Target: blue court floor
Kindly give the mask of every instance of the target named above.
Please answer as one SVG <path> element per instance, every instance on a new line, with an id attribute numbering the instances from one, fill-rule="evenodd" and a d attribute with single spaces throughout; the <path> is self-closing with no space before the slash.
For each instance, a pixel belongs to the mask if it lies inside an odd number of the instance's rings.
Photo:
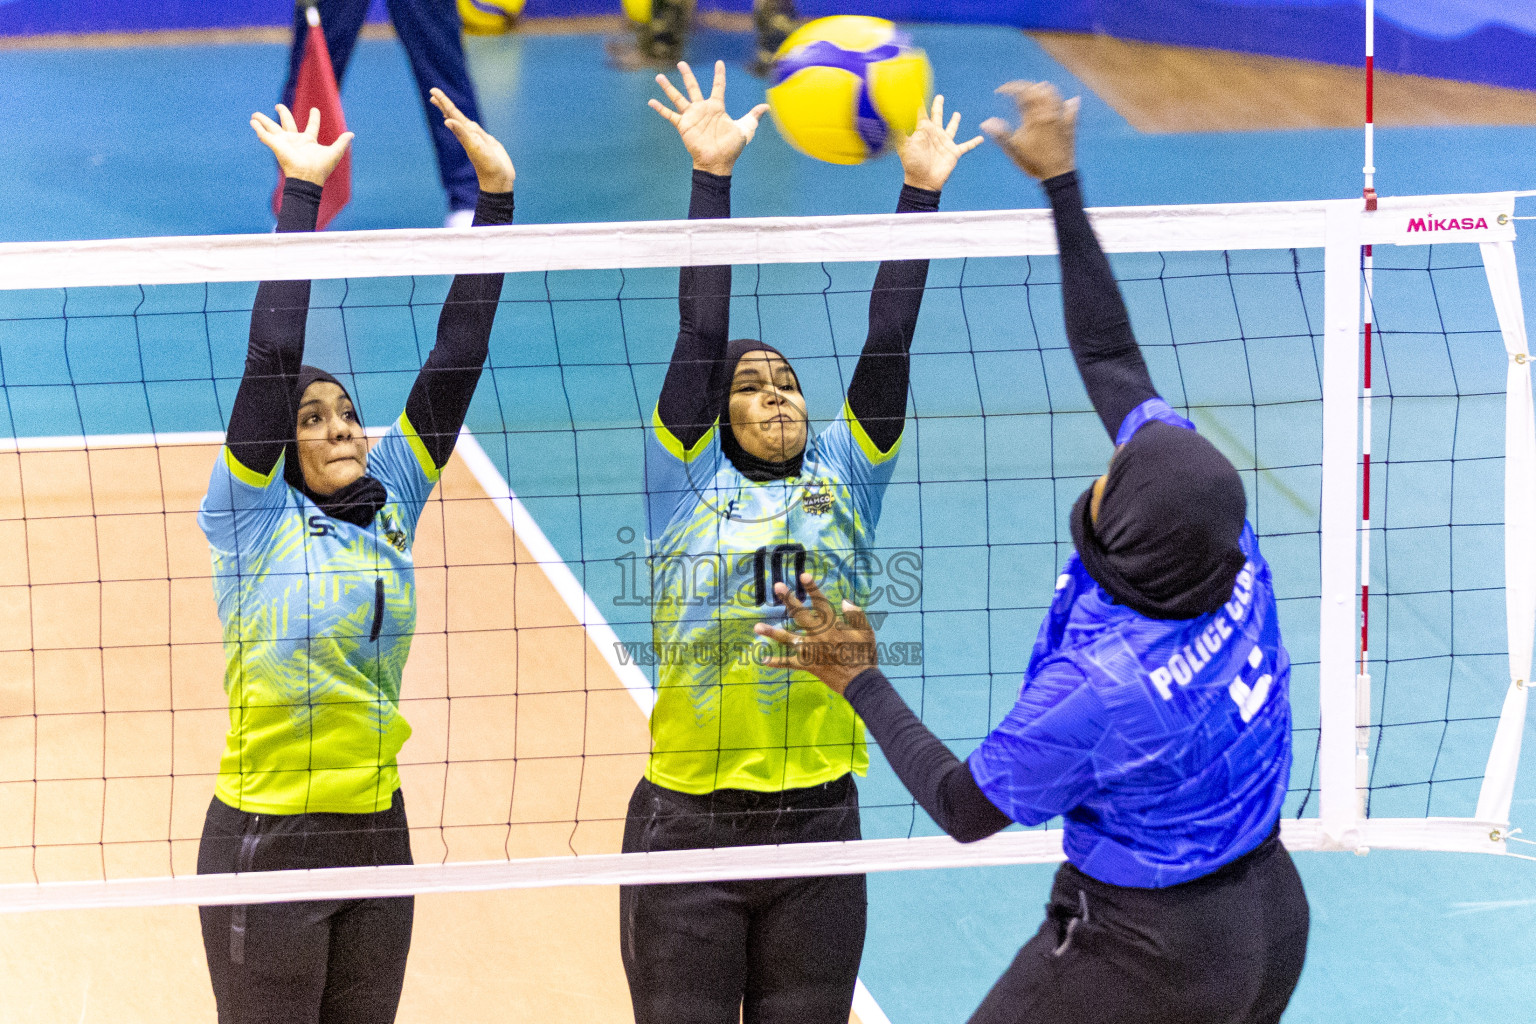
<path id="1" fill-rule="evenodd" d="M 11 113 L 0 158 L 0 241 L 267 231 L 273 165 L 246 125 L 252 108 L 269 109 L 286 65 L 283 46 L 237 45 L 0 53 L 0 90 Z M 972 406 L 1029 413 L 1028 386 L 988 393 L 974 356 L 1009 314 L 985 306 L 960 328 L 962 293 L 979 302 L 989 270 L 936 264 L 915 351 L 914 402 L 920 415 L 936 417 L 903 455 L 907 483 L 922 480 L 927 495 L 893 500 L 881 543 L 931 546 L 924 584 L 930 616 L 939 662 L 979 643 L 989 657 L 926 687 L 929 721 L 966 750 L 1006 706 L 1062 550 L 1048 546 L 1057 518 L 1109 450 L 1091 422 L 1069 425 L 1048 464 L 976 462 L 974 439 L 942 417 Z M 1288 1022 L 1450 1022 L 1472 1018 L 1525 1019 L 1536 993 L 1524 937 L 1536 926 L 1536 864 L 1514 859 L 1385 852 L 1298 855 L 1315 922 L 1308 962 Z M 551 337 L 519 342 L 515 327 L 549 313 L 542 282 L 511 280 L 498 330 L 493 387 L 482 385 L 470 423 L 599 605 L 630 527 L 639 527 L 638 462 L 597 441 L 584 448 L 567 438 L 569 422 L 633 428 L 653 400 L 676 316 L 665 273 L 625 279 L 623 341 L 574 341 L 617 309 L 615 281 L 595 277 L 549 297 L 603 301 L 565 306 Z M 670 218 L 686 214 L 689 165 L 672 129 L 643 105 L 656 92 L 648 74 L 609 70 L 596 35 L 470 40 L 485 125 L 506 142 L 516 164 L 519 223 Z M 1354 130 L 1145 137 L 1017 31 L 919 25 L 914 31 L 967 135 L 985 117 L 1007 111 L 991 89 L 1009 78 L 1047 78 L 1084 97 L 1079 155 L 1090 205 L 1117 205 L 1329 198 L 1358 194 L 1361 138 Z M 1040 921 L 1052 866 L 871 875 L 871 918 L 861 977 L 895 1024 L 962 1021 Z M 1397 292 L 1405 336 L 1384 358 L 1404 417 L 1379 443 L 1412 464 L 1412 425 L 1455 420 L 1457 471 L 1406 468 L 1387 519 L 1408 545 L 1454 501 L 1457 523 L 1497 517 L 1498 483 L 1470 467 L 1503 440 L 1501 407 L 1446 399 L 1446 378 L 1470 396 L 1502 361 L 1488 308 L 1451 253 L 1434 276 L 1442 306 L 1463 310 L 1418 350 L 1413 333 L 1435 313 L 1414 306 L 1416 277 Z M 334 227 L 363 229 L 440 224 L 445 208 L 416 91 L 397 43 L 361 42 L 343 92 L 355 143 L 354 200 Z M 1223 374 L 1245 373 L 1254 402 L 1308 402 L 1316 352 L 1303 340 L 1320 315 L 1320 278 L 1305 261 L 1293 268 L 1238 266 L 1279 291 L 1249 298 L 1247 311 L 1275 322 L 1264 358 L 1240 367 L 1223 362 L 1235 351 L 1192 291 L 1178 331 L 1211 334 L 1199 362 L 1143 334 L 1159 384 L 1200 405 L 1200 389 L 1229 393 Z M 1536 185 L 1536 128 L 1387 129 L 1378 133 L 1378 187 L 1385 195 L 1515 189 Z M 819 272 L 737 273 L 739 332 L 782 333 L 792 357 L 856 354 L 870 268 L 846 268 L 824 280 Z M 797 156 L 767 127 L 736 168 L 736 215 L 865 213 L 893 209 L 901 177 L 895 158 L 839 169 Z M 1501 693 L 1502 605 L 1394 604 L 1386 643 L 1434 652 L 1441 640 L 1465 657 L 1443 686 L 1472 713 L 1495 713 Z M 1029 519 L 1026 491 L 977 491 L 981 477 L 1061 478 L 1045 497 L 1044 558 L 1016 563 L 1038 599 L 1013 602 L 1014 618 L 990 621 L 1002 602 L 982 587 L 956 538 L 976 529 L 973 511 Z M 943 198 L 949 210 L 1043 205 L 1039 190 L 986 145 L 962 162 Z M 1261 533 L 1306 533 L 1317 514 L 1306 467 L 1248 474 Z M 747 38 L 702 31 L 691 44 L 694 63 L 731 62 L 730 107 L 743 112 L 763 91 L 743 70 Z M 902 808 L 888 773 L 879 764 L 864 787 L 868 835 L 932 831 Z M 1315 559 L 1277 539 L 1276 576 L 1292 571 L 1289 616 L 1315 630 Z M 1263 466 L 1290 426 L 1233 425 L 1216 409 L 1202 425 Z M 1395 814 L 1470 814 L 1467 787 L 1392 790 Z M 1060 380 L 1059 297 L 1036 336 L 1042 387 Z M 1536 737 L 1529 732 L 1513 823 L 1536 822 Z M 1456 545 L 1462 571 L 1495 550 L 1472 528 L 1431 542 Z M 501 423 L 518 415 L 525 445 L 549 444 L 547 459 L 508 458 Z M 810 392 L 813 415 L 830 415 L 839 400 L 833 376 L 853 363 L 827 358 L 826 385 Z M 1297 727 L 1315 726 L 1315 676 L 1298 667 Z M 312 327 L 315 359 L 348 357 L 322 316 Z M 1489 727 L 1476 726 L 1454 752 L 1480 773 Z M 215 365 L 236 365 L 244 343 L 237 325 L 218 335 Z M 1306 798 L 1311 753 L 1297 749 L 1296 801 Z M 1524 280 L 1536 283 L 1536 245 L 1519 243 Z M 1009 294 L 1039 300 L 1055 280 L 1047 276 Z M 1151 294 L 1127 284 L 1138 329 Z M 379 401 L 403 393 L 394 374 L 380 374 Z M 1419 739 L 1393 751 L 1403 764 L 1425 756 Z M 145 430 L 134 414 L 91 430 Z M 641 638 L 644 624 L 614 615 L 621 636 Z M 316 290 L 317 307 L 344 301 L 329 284 Z M 218 427 L 201 412 L 175 429 Z M 1116 262 L 1123 275 L 1170 273 Z M 585 459 L 587 470 L 563 467 L 566 450 Z M 71 432 L 42 422 L 19 433 Z M 1445 332 L 1472 339 L 1453 354 Z M 1188 275 L 1222 274 L 1188 261 Z M 1456 574 L 1446 589 L 1477 590 Z"/>

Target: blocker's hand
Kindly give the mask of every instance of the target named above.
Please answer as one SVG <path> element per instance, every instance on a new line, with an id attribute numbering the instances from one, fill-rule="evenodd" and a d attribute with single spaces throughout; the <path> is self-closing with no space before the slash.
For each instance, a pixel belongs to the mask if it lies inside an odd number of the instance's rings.
<path id="1" fill-rule="evenodd" d="M 272 150 L 285 177 L 308 181 L 322 186 L 346 153 L 355 135 L 350 131 L 342 134 L 330 146 L 323 146 L 317 141 L 322 119 L 319 110 L 314 108 L 310 109 L 308 125 L 304 131 L 298 131 L 293 114 L 286 106 L 279 104 L 275 107 L 281 123 L 276 123 L 260 112 L 252 113 L 251 124 L 261 142 Z"/>
<path id="2" fill-rule="evenodd" d="M 791 653 L 767 659 L 766 666 L 810 672 L 841 696 L 849 683 L 863 671 L 877 664 L 877 649 L 874 633 L 861 609 L 847 601 L 843 601 L 839 618 L 811 574 L 803 573 L 799 580 L 809 600 L 803 604 L 783 582 L 775 584 L 775 593 L 784 604 L 801 633 L 795 633 L 767 623 L 758 623 L 754 628 L 757 634 L 785 645 Z"/>
<path id="3" fill-rule="evenodd" d="M 767 103 L 759 104 L 742 117 L 734 120 L 727 115 L 724 99 L 726 79 L 725 62 L 716 61 L 712 92 L 706 100 L 696 78 L 687 62 L 679 62 L 678 66 L 686 92 L 686 96 L 675 88 L 665 75 L 657 74 L 656 80 L 676 109 L 670 109 L 654 98 L 647 104 L 676 128 L 693 162 L 694 169 L 724 176 L 731 175 L 734 164 L 755 134 L 761 118 L 769 109 Z"/>
<path id="4" fill-rule="evenodd" d="M 915 129 L 910 136 L 896 133 L 895 144 L 903 167 L 905 185 L 936 191 L 941 190 L 961 157 L 982 143 L 983 139 L 980 135 L 958 145 L 954 140 L 962 116 L 957 112 L 953 114 L 946 127 L 944 123 L 944 97 L 938 94 L 933 100 L 931 113 L 920 106 Z"/>
<path id="5" fill-rule="evenodd" d="M 1015 129 L 1003 118 L 989 118 L 980 128 L 1025 172 L 1042 181 L 1075 170 L 1075 129 L 1081 99 L 1075 97 L 1063 102 L 1058 91 L 1051 83 L 1014 81 L 997 88 L 996 92 L 1014 97 L 1019 109 L 1022 123 Z"/>
<path id="6" fill-rule="evenodd" d="M 476 172 L 480 190 L 489 193 L 505 193 L 513 190 L 515 179 L 515 169 L 507 152 L 500 142 L 477 123 L 467 118 L 441 89 L 433 87 L 430 91 L 430 101 L 444 115 L 444 123 L 460 142 Z"/>

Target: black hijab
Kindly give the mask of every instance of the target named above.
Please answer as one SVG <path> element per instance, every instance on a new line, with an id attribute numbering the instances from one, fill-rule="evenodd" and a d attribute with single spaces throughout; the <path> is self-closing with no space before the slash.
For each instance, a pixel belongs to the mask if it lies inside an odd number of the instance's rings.
<path id="1" fill-rule="evenodd" d="M 722 423 L 720 443 L 723 453 L 741 474 L 751 480 L 759 482 L 798 476 L 802 466 L 804 447 L 791 458 L 780 461 L 765 460 L 747 453 L 736 438 L 733 425 L 730 420 L 730 403 L 731 385 L 740 359 L 750 352 L 763 351 L 784 358 L 778 350 L 760 341 L 752 339 L 737 339 L 729 342 L 727 346 L 723 382 L 724 393 L 721 397 Z"/>
<path id="2" fill-rule="evenodd" d="M 1243 482 L 1232 464 L 1211 443 L 1194 431 L 1154 420 L 1141 428 L 1116 454 L 1110 467 L 1096 524 L 1090 516 L 1091 487 L 1079 497 L 1071 514 L 1071 533 L 1085 570 L 1114 599 L 1147 616 L 1160 619 L 1191 619 L 1214 611 L 1230 598 L 1238 574 L 1246 560 L 1238 544 L 1247 512 Z"/>
<path id="3" fill-rule="evenodd" d="M 387 492 L 382 483 L 367 474 L 329 495 L 321 496 L 310 489 L 304 479 L 298 456 L 295 419 L 295 437 L 286 444 L 284 466 L 285 482 L 306 496 L 328 516 L 366 528 L 387 501 Z M 304 393 L 312 383 L 327 382 L 339 386 L 350 402 L 351 398 L 344 385 L 332 375 L 313 366 L 303 365 L 297 380 L 293 406 L 296 410 Z"/>

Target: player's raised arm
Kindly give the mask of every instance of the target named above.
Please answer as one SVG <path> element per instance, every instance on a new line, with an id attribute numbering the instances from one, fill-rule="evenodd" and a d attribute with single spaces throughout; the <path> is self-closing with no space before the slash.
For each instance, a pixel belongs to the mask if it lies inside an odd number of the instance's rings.
<path id="1" fill-rule="evenodd" d="M 1063 101 L 1052 84 L 1015 81 L 997 90 L 1016 99 L 1022 122 L 1016 128 L 999 118 L 988 119 L 981 127 L 1023 171 L 1042 182 L 1052 205 L 1060 253 L 1065 322 L 1069 343 L 1091 401 L 1111 437 L 1121 444 L 1120 430 L 1128 415 L 1157 394 L 1135 339 L 1119 288 L 1085 213 L 1076 169 L 1075 132 L 1079 99 Z"/>
<path id="2" fill-rule="evenodd" d="M 447 465 L 485 363 L 504 276 L 497 274 L 460 274 L 455 277 L 439 318 L 436 342 L 412 388 L 406 403 L 406 418 L 425 446 L 438 469 Z M 443 115 L 445 124 L 463 146 L 477 174 L 480 188 L 473 225 L 507 225 L 513 221 L 515 168 L 503 145 L 477 123 L 466 117 L 440 88 L 431 90 L 431 101 Z"/>
<path id="3" fill-rule="evenodd" d="M 302 362 L 310 291 L 310 281 L 263 281 L 253 303 L 247 361 L 230 417 L 226 442 L 233 457 L 256 477 L 271 474 L 293 433 L 295 390 Z M 277 232 L 314 231 L 324 184 L 349 147 L 353 134 L 347 131 L 327 147 L 317 142 L 321 121 L 319 110 L 310 110 L 306 128 L 301 132 L 287 106 L 277 105 L 278 122 L 257 111 L 250 120 L 258 139 L 275 154 L 285 179 Z"/>
<path id="4" fill-rule="evenodd" d="M 907 399 L 910 362 L 909 353 L 922 300 L 928 268 L 928 260 L 891 260 L 882 262 L 871 293 L 868 336 L 848 390 L 847 399 L 850 412 L 880 452 L 890 453 L 902 436 Z M 937 211 L 941 192 L 960 157 L 982 143 L 980 135 L 957 145 L 955 138 L 961 118 L 956 112 L 945 125 L 943 95 L 934 97 L 931 111 L 920 109 L 912 136 L 898 136 L 897 147 L 904 173 L 904 181 L 896 212 Z"/>
<path id="5" fill-rule="evenodd" d="M 722 379 L 729 329 L 731 270 L 730 266 L 682 267 L 679 282 L 679 333 L 657 408 L 659 422 L 688 452 L 707 434 L 719 416 L 725 388 Z M 689 219 L 729 218 L 731 177 L 736 161 L 754 136 L 767 104 L 759 104 L 742 117 L 732 120 L 725 107 L 726 75 L 724 61 L 716 61 L 712 92 L 705 97 L 691 68 L 683 61 L 678 66 L 685 91 L 679 91 L 664 74 L 655 77 L 672 106 L 652 98 L 648 105 L 677 129 L 693 167 Z"/>

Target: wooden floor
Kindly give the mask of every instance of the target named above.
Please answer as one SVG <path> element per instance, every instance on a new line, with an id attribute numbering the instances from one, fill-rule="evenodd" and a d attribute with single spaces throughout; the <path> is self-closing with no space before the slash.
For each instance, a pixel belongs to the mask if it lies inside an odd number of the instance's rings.
<path id="1" fill-rule="evenodd" d="M 1290 59 L 1126 41 L 1099 35 L 1042 32 L 1029 34 L 1050 54 L 1139 130 L 1150 133 L 1224 132 L 1361 126 L 1364 115 L 1364 70 Z M 1382 126 L 1536 125 L 1536 92 L 1380 72 L 1375 77 L 1375 121 Z"/>
<path id="2" fill-rule="evenodd" d="M 205 541 L 194 520 L 217 445 L 172 444 L 92 450 L 0 452 L 0 883 L 147 876 L 195 872 L 196 847 L 228 721 L 222 685 L 223 659 Z M 400 760 L 416 863 L 619 851 L 627 799 L 640 774 L 650 738 L 644 716 L 536 561 L 462 461 L 454 457 L 421 521 L 414 550 L 418 584 L 418 630 L 402 686 L 402 706 L 414 729 Z M 619 956 L 615 886 L 420 896 L 400 1018 L 402 1024 L 526 1021 L 566 1024 L 633 1020 Z M 0 915 L 0 1021 L 158 1023 L 215 1019 L 195 907 Z"/>
<path id="3" fill-rule="evenodd" d="M 228 721 L 206 543 L 194 523 L 215 447 L 175 446 L 0 454 L 0 816 L 0 881 L 157 875 L 194 871 L 197 839 Z M 626 799 L 640 772 L 649 737 L 643 715 L 470 472 L 456 458 L 423 519 L 417 541 L 419 628 L 404 682 L 405 712 L 416 730 L 400 756 L 417 862 L 618 851 Z M 587 1022 L 631 1019 L 618 953 L 617 890 L 611 887 L 421 897 L 400 1020 Z M 161 908 L 0 916 L 0 1021 L 213 1021 L 213 1007 L 195 908 Z"/>

